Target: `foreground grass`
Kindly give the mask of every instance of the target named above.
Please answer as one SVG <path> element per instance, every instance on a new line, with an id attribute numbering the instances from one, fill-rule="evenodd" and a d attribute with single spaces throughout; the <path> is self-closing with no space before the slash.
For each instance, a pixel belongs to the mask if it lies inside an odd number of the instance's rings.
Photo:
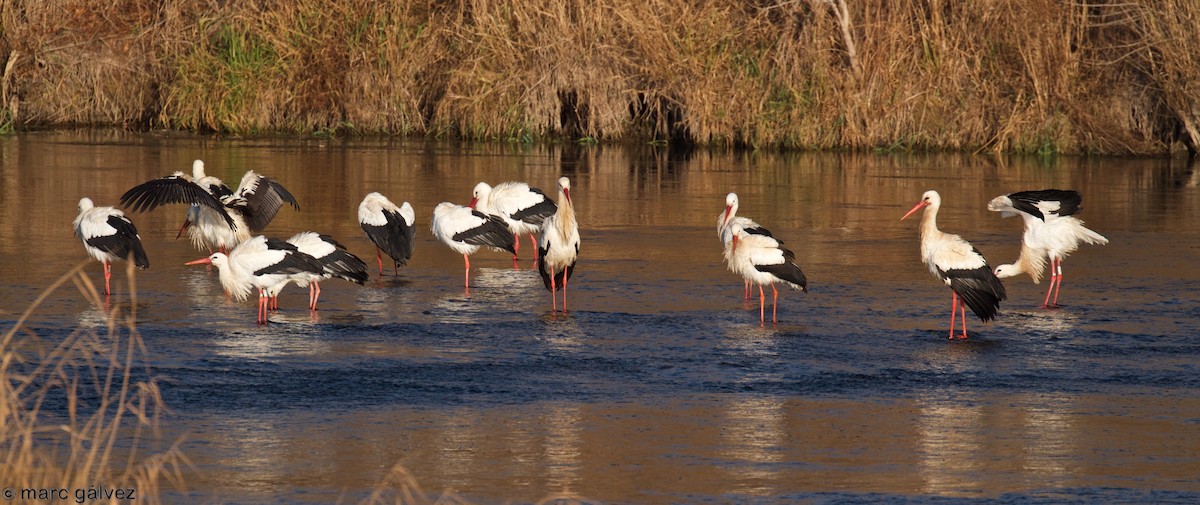
<path id="1" fill-rule="evenodd" d="M 155 453 L 152 447 L 164 406 L 156 383 L 142 364 L 146 351 L 136 327 L 136 294 L 128 307 L 119 306 L 107 312 L 107 325 L 102 328 L 79 327 L 59 342 L 44 341 L 24 324 L 52 292 L 71 282 L 97 310 L 104 310 L 105 302 L 83 270 L 84 262 L 63 275 L 34 302 L 0 340 L 0 473 L 5 501 L 21 503 L 82 502 L 117 503 L 122 495 L 138 503 L 161 503 L 164 483 L 183 490 L 182 467 L 188 463 L 176 444 Z"/>
<path id="2" fill-rule="evenodd" d="M 84 271 L 90 260 L 75 266 L 44 291 L 0 337 L 0 494 L 0 501 L 11 503 L 165 503 L 166 486 L 188 497 L 184 474 L 190 463 L 181 450 L 179 439 L 160 451 L 160 419 L 166 408 L 152 372 L 144 364 L 148 353 L 136 328 L 137 298 L 133 266 L 126 268 L 131 296 L 129 306 L 110 307 Z M 81 326 L 57 343 L 44 340 L 25 324 L 48 297 L 71 283 L 96 311 L 105 315 L 105 326 L 98 328 Z M 451 493 L 426 494 L 405 467 L 395 466 L 360 503 L 374 505 L 391 503 L 413 505 L 471 503 Z M 567 493 L 545 497 L 539 504 L 582 505 L 596 502 Z"/>
<path id="3" fill-rule="evenodd" d="M 524 142 L 552 138 L 574 141 L 640 141 L 759 147 L 896 150 L 934 149 L 1056 153 L 1150 154 L 1200 144 L 1200 1 L 1193 0 L 1064 2 L 1057 0 L 1003 0 L 993 2 L 794 0 L 680 2 L 675 0 L 485 0 L 386 2 L 363 0 L 276 0 L 212 3 L 66 0 L 59 2 L 17 1 L 0 3 L 0 58 L 6 58 L 0 109 L 16 125 L 112 125 L 253 134 L 271 132 L 337 135 L 346 133 L 447 136 Z"/>

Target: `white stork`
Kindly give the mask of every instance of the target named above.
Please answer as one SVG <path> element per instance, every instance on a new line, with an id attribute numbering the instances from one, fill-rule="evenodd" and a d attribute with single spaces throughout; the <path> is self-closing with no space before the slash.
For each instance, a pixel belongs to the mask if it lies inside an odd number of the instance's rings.
<path id="1" fill-rule="evenodd" d="M 777 313 L 778 291 L 774 284 L 781 283 L 795 290 L 807 292 L 807 279 L 797 263 L 793 252 L 782 246 L 782 242 L 768 234 L 761 233 L 762 227 L 746 228 L 743 223 L 734 221 L 729 226 L 731 244 L 728 259 L 730 269 L 743 276 L 746 281 L 758 285 L 760 293 L 760 323 L 765 323 L 765 295 L 762 286 L 766 284 L 771 285 L 773 292 L 773 322 L 777 322 Z"/>
<path id="2" fill-rule="evenodd" d="M 415 213 L 409 202 L 403 202 L 402 206 L 397 206 L 379 192 L 372 192 L 367 195 L 359 205 L 358 218 L 361 229 L 376 246 L 379 275 L 383 276 L 382 252 L 386 252 L 393 259 L 394 273 L 398 273 L 398 267 L 405 265 L 412 255 L 415 235 Z"/>
<path id="3" fill-rule="evenodd" d="M 111 262 L 118 260 L 127 260 L 132 255 L 132 260 L 138 268 L 144 269 L 149 267 L 149 261 L 134 225 L 121 211 L 108 206 L 96 207 L 90 198 L 84 197 L 78 203 L 79 214 L 73 222 L 75 236 L 80 238 L 88 255 L 102 263 L 104 271 L 105 281 L 104 295 L 110 294 Z"/>
<path id="4" fill-rule="evenodd" d="M 300 287 L 309 287 L 309 309 L 316 312 L 320 291 L 319 282 L 335 277 L 361 285 L 368 279 L 367 265 L 359 258 L 346 250 L 344 246 L 329 236 L 308 231 L 297 233 L 286 241 L 295 246 L 297 250 L 312 257 L 323 269 L 322 273 L 304 271 L 293 274 L 283 281 L 267 289 L 271 310 L 278 310 L 278 294 L 290 282 L 294 282 Z"/>
<path id="5" fill-rule="evenodd" d="M 935 190 L 925 191 L 919 202 L 900 219 L 906 219 L 922 207 L 926 207 L 921 224 L 921 252 L 923 261 L 933 275 L 951 288 L 953 293 L 951 321 L 949 339 L 967 338 L 965 319 L 965 308 L 969 307 L 982 321 L 987 322 L 995 317 L 999 309 L 999 302 L 1006 299 L 1005 287 L 992 271 L 981 253 L 958 235 L 948 234 L 939 230 L 936 223 L 936 216 L 941 204 L 941 197 Z M 961 310 L 963 331 L 960 337 L 954 336 L 954 319 Z"/>
<path id="6" fill-rule="evenodd" d="M 197 247 L 226 251 L 265 228 L 285 202 L 299 209 L 296 199 L 278 182 L 251 171 L 245 174 L 236 190 L 232 190 L 217 178 L 205 175 L 203 162 L 197 159 L 193 164 L 193 173 L 191 177 L 181 172 L 145 182 L 130 189 L 121 198 L 121 203 L 135 212 L 148 211 L 168 203 L 192 203 L 178 238 L 186 229 Z"/>
<path id="7" fill-rule="evenodd" d="M 567 284 L 578 258 L 580 246 L 580 238 L 577 221 L 570 194 L 570 180 L 566 177 L 560 177 L 558 181 L 559 192 L 556 212 L 545 219 L 540 240 L 538 244 L 538 269 L 545 286 L 552 294 L 552 308 L 557 313 L 557 288 L 561 286 L 563 297 L 563 312 L 567 312 Z"/>
<path id="8" fill-rule="evenodd" d="M 731 192 L 726 197 L 726 210 L 717 216 L 717 233 L 724 247 L 723 256 L 731 272 L 738 273 L 734 266 L 730 261 L 732 239 L 734 235 L 732 231 L 732 225 L 736 223 L 755 234 L 771 236 L 771 232 L 751 219 L 737 215 L 739 204 L 738 196 Z M 744 299 L 750 299 L 750 279 L 744 279 Z"/>
<path id="9" fill-rule="evenodd" d="M 220 281 L 226 292 L 239 301 L 247 299 L 254 288 L 259 289 L 258 316 L 256 323 L 261 324 L 267 323 L 267 308 L 268 300 L 267 289 L 287 280 L 294 274 L 305 272 L 323 274 L 325 268 L 310 255 L 300 252 L 296 246 L 282 240 L 270 239 L 260 235 L 243 242 L 227 254 L 218 252 L 208 257 L 184 263 L 188 265 L 210 264 L 218 267 Z"/>
<path id="10" fill-rule="evenodd" d="M 1007 278 L 1027 273 L 1035 284 L 1040 282 L 1046 266 L 1046 258 L 1050 259 L 1050 283 L 1042 308 L 1058 308 L 1057 300 L 1062 278 L 1062 260 L 1077 249 L 1081 242 L 1101 245 L 1109 243 L 1107 238 L 1085 227 L 1083 221 L 1072 216 L 1081 209 L 1082 196 L 1076 191 L 1050 189 L 1034 191 L 1024 191 L 996 197 L 989 202 L 988 210 L 1000 212 L 1002 217 L 1021 216 L 1024 222 L 1024 230 L 1019 258 L 1015 263 L 997 266 L 994 272 L 998 278 Z"/>
<path id="11" fill-rule="evenodd" d="M 513 238 L 502 217 L 486 214 L 474 209 L 449 202 L 442 202 L 435 207 L 431 222 L 431 231 L 438 239 L 455 251 L 463 255 L 465 264 L 464 287 L 469 293 L 469 256 L 483 246 L 515 253 Z"/>
<path id="12" fill-rule="evenodd" d="M 478 209 L 487 214 L 497 215 L 503 218 L 514 237 L 514 261 L 516 261 L 519 248 L 519 236 L 529 235 L 531 244 L 537 252 L 537 246 L 534 235 L 542 230 L 544 220 L 555 213 L 556 205 L 539 188 L 531 188 L 527 183 L 510 181 L 501 183 L 493 187 L 484 182 L 477 183 L 473 191 L 473 198 L 468 206 Z"/>

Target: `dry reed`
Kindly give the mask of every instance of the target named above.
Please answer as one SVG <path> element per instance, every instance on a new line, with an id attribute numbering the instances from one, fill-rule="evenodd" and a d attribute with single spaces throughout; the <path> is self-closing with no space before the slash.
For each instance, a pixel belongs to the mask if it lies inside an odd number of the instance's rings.
<path id="1" fill-rule="evenodd" d="M 7 55 L 3 105 L 16 126 L 82 124 L 244 133 L 291 132 L 419 135 L 524 141 L 551 138 L 699 143 L 711 145 L 819 149 L 930 149 L 1125 154 L 1162 153 L 1182 145 L 1195 150 L 1200 135 L 1200 4 L 1192 0 L 1165 0 L 1151 4 L 1113 0 L 1010 0 L 978 3 L 937 0 L 719 0 L 706 2 L 661 0 L 475 0 L 408 2 L 273 0 L 203 4 L 124 0 L 113 2 L 11 0 L 0 4 L 0 56 Z"/>
<path id="2" fill-rule="evenodd" d="M 134 295 L 128 309 L 120 306 L 108 311 L 104 329 L 81 326 L 56 343 L 43 340 L 24 324 L 49 295 L 70 281 L 97 310 L 104 310 L 105 302 L 83 271 L 84 262 L 68 271 L 37 298 L 0 340 L 0 449 L 3 453 L 0 468 L 6 501 L 28 503 L 56 501 L 117 503 L 130 501 L 116 499 L 131 490 L 136 503 L 161 503 L 164 483 L 183 490 L 182 466 L 188 463 L 175 442 L 162 450 L 153 450 L 164 406 L 156 383 L 141 363 L 146 352 L 135 325 L 137 303 Z M 129 274 L 131 292 L 135 292 L 131 265 Z M 118 494 L 105 499 L 106 492 Z"/>

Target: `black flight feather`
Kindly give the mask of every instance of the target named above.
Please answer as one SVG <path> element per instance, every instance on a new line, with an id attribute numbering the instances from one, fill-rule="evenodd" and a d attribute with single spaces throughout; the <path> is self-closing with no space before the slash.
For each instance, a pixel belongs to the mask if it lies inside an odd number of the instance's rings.
<path id="1" fill-rule="evenodd" d="M 944 278 L 948 279 L 951 288 L 972 311 L 984 322 L 992 320 L 998 313 L 1000 302 L 1006 299 L 1006 291 L 1000 279 L 996 277 L 989 267 L 985 265 L 975 269 L 953 269 L 940 272 Z"/>
<path id="2" fill-rule="evenodd" d="M 387 224 L 380 226 L 376 226 L 360 223 L 361 228 L 371 241 L 384 252 L 388 254 L 394 261 L 397 268 L 406 265 L 412 255 L 415 236 L 415 228 L 407 223 L 398 211 L 382 210 Z"/>
<path id="3" fill-rule="evenodd" d="M 1044 221 L 1045 217 L 1036 204 L 1043 201 L 1058 201 L 1061 207 L 1055 214 L 1059 216 L 1070 216 L 1080 211 L 1082 197 L 1077 191 L 1069 190 L 1047 189 L 1048 190 L 1025 191 L 1013 193 L 1008 196 L 1016 209 L 1034 216 Z"/>
<path id="4" fill-rule="evenodd" d="M 366 263 L 355 255 L 347 251 L 345 247 L 328 235 L 319 235 L 320 239 L 332 245 L 337 249 L 331 253 L 316 260 L 321 263 L 326 274 L 359 284 L 363 284 L 369 277 Z"/>
<path id="5" fill-rule="evenodd" d="M 498 216 L 485 214 L 476 210 L 472 210 L 472 214 L 479 218 L 484 219 L 484 223 L 477 227 L 455 234 L 451 239 L 473 245 L 478 245 L 491 247 L 504 250 L 516 254 L 514 246 L 514 239 L 503 219 Z"/>
<path id="6" fill-rule="evenodd" d="M 795 256 L 793 252 L 785 248 L 780 247 L 785 259 L 784 263 L 768 265 L 754 265 L 757 271 L 769 273 L 791 284 L 794 290 L 795 288 L 807 293 L 807 280 L 800 268 L 795 262 Z"/>
<path id="7" fill-rule="evenodd" d="M 88 245 L 119 257 L 128 259 L 132 253 L 134 265 L 143 269 L 150 267 L 148 257 L 142 245 L 136 229 L 130 220 L 122 216 L 110 215 L 106 223 L 116 229 L 116 233 L 112 235 L 93 237 L 86 241 Z"/>
<path id="8" fill-rule="evenodd" d="M 170 176 L 154 179 L 138 185 L 125 192 L 120 199 L 121 204 L 135 212 L 150 211 L 164 204 L 173 203 L 197 204 L 206 206 L 216 210 L 222 215 L 231 228 L 235 228 L 234 222 L 219 199 L 180 173 Z"/>
<path id="9" fill-rule="evenodd" d="M 545 197 L 545 194 L 539 189 L 530 187 L 530 191 L 543 196 L 543 201 L 528 208 L 520 210 L 510 215 L 510 219 L 521 221 L 532 224 L 540 224 L 548 217 L 556 213 L 557 209 L 557 205 L 550 199 Z"/>
<path id="10" fill-rule="evenodd" d="M 545 262 L 546 253 L 548 252 L 548 248 L 544 248 L 539 245 L 538 252 L 537 268 L 546 289 L 552 291 L 562 287 L 570 278 L 577 262 L 573 262 L 564 269 L 553 273 L 554 285 L 553 290 L 551 284 L 552 274 L 547 271 L 548 267 Z M 578 246 L 576 246 L 576 257 L 578 257 Z"/>

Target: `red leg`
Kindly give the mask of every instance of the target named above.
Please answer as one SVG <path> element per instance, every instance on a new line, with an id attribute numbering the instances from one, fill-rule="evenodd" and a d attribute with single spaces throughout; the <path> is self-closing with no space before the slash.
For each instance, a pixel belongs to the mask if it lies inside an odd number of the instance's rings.
<path id="1" fill-rule="evenodd" d="M 773 302 L 773 323 L 777 321 L 777 309 L 778 291 L 774 284 L 772 284 L 773 293 L 774 297 Z"/>
<path id="2" fill-rule="evenodd" d="M 256 319 L 256 323 L 262 325 L 266 318 L 265 316 L 266 304 L 266 296 L 263 290 L 260 289 L 259 297 L 258 302 L 258 309 Z"/>
<path id="3" fill-rule="evenodd" d="M 1061 258 L 1057 260 L 1057 280 L 1054 286 L 1054 292 L 1053 307 L 1058 307 L 1057 299 L 1060 291 L 1061 285 L 1063 278 L 1063 272 L 1061 264 L 1062 261 Z"/>
<path id="4" fill-rule="evenodd" d="M 760 297 L 760 324 L 765 323 L 765 294 L 763 290 L 761 285 L 759 285 Z"/>
<path id="5" fill-rule="evenodd" d="M 744 279 L 744 299 L 747 300 L 751 299 L 751 294 L 750 281 Z"/>
<path id="6" fill-rule="evenodd" d="M 321 291 L 318 282 L 315 281 L 310 284 L 310 294 L 311 296 L 310 307 L 313 311 L 317 310 L 317 302 Z"/>
<path id="7" fill-rule="evenodd" d="M 952 291 L 952 305 L 950 326 L 948 339 L 954 339 L 954 328 L 955 320 L 958 310 L 958 297 L 957 293 Z"/>
<path id="8" fill-rule="evenodd" d="M 107 295 L 111 294 L 110 282 L 111 272 L 111 264 L 108 262 L 103 262 L 104 273 L 105 279 L 105 289 L 103 294 Z"/>
<path id="9" fill-rule="evenodd" d="M 1048 284 L 1048 289 L 1043 304 L 1043 308 L 1049 308 L 1049 304 L 1052 293 L 1053 292 L 1056 279 L 1055 261 L 1051 258 L 1050 265 L 1050 280 Z"/>
<path id="10" fill-rule="evenodd" d="M 533 233 L 528 236 L 530 237 L 531 245 L 533 252 L 533 259 L 536 260 L 538 259 L 538 247 L 537 243 L 536 238 Z"/>
<path id="11" fill-rule="evenodd" d="M 562 283 L 563 299 L 563 309 L 564 315 L 567 311 L 567 273 L 564 268 L 563 275 Z"/>
<path id="12" fill-rule="evenodd" d="M 469 291 L 469 270 L 470 266 L 469 261 L 469 255 L 465 254 L 464 255 L 465 272 L 464 275 L 464 286 L 467 291 Z"/>
<path id="13" fill-rule="evenodd" d="M 551 273 L 550 278 L 551 287 L 552 295 L 552 309 L 554 313 L 557 313 L 557 299 L 556 282 L 555 277 L 553 273 Z"/>
<path id="14" fill-rule="evenodd" d="M 967 339 L 966 320 L 965 312 L 966 306 L 965 302 L 960 302 L 959 305 L 960 315 L 960 319 L 962 324 L 963 332 L 961 336 L 962 339 Z"/>
<path id="15" fill-rule="evenodd" d="M 515 264 L 518 258 L 519 246 L 520 243 L 518 234 L 514 233 L 513 235 L 514 243 L 514 252 L 513 259 Z"/>
<path id="16" fill-rule="evenodd" d="M 382 276 L 383 274 L 381 251 L 379 247 L 377 245 L 376 249 L 377 253 L 377 259 L 379 271 L 379 275 Z"/>

